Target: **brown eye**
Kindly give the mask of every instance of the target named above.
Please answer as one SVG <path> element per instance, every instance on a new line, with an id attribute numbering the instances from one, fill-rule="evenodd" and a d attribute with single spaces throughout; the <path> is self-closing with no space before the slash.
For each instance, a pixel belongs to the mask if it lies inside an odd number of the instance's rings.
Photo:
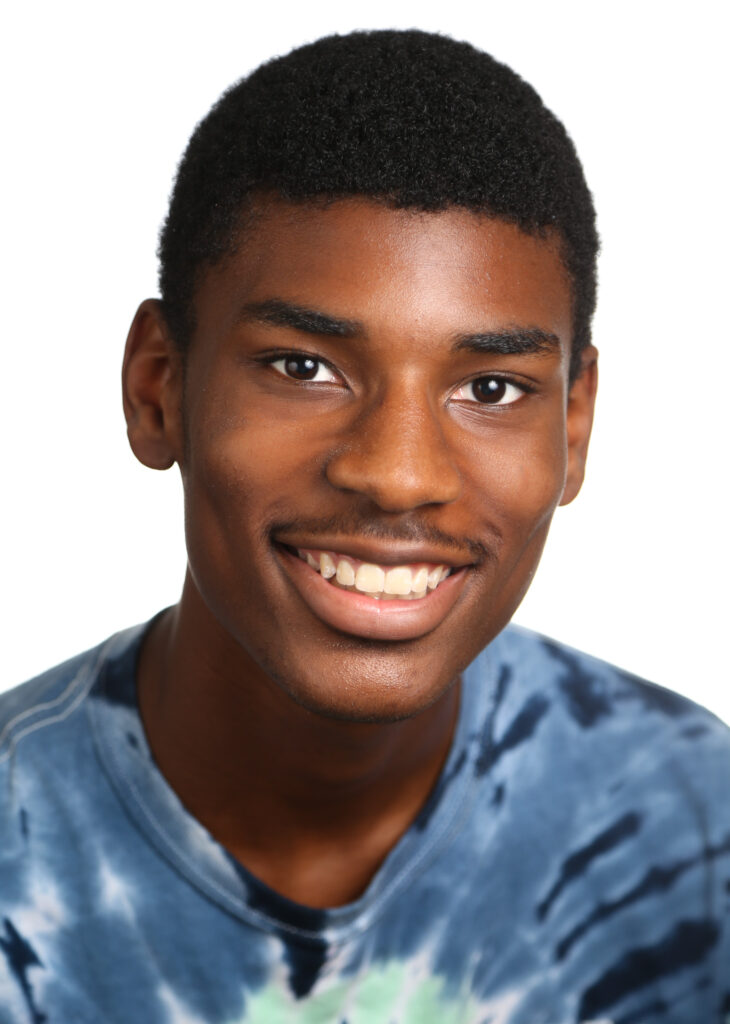
<path id="1" fill-rule="evenodd" d="M 495 376 L 478 378 L 470 383 L 459 388 L 452 396 L 452 400 L 459 401 L 470 401 L 485 405 L 506 405 L 514 403 L 524 395 L 525 389 L 504 378 Z"/>
<path id="2" fill-rule="evenodd" d="M 503 379 L 495 378 L 482 378 L 472 383 L 473 394 L 476 400 L 484 403 L 497 404 L 504 401 L 508 391 L 509 383 Z"/>
<path id="3" fill-rule="evenodd" d="M 270 365 L 280 373 L 293 380 L 305 382 L 337 382 L 338 378 L 322 361 L 304 354 L 293 353 L 272 361 Z"/>
<path id="4" fill-rule="evenodd" d="M 298 379 L 307 380 L 313 379 L 316 375 L 318 367 L 318 362 L 308 357 L 290 357 L 284 361 L 285 372 L 289 375 Z"/>

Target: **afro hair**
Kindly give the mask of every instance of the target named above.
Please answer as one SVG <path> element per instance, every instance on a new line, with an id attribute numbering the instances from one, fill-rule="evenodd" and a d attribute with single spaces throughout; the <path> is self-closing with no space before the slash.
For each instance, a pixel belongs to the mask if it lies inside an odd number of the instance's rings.
<path id="1" fill-rule="evenodd" d="M 598 240 L 593 202 L 576 151 L 563 125 L 544 105 L 535 90 L 508 67 L 467 43 L 416 30 L 382 30 L 329 36 L 267 62 L 228 90 L 196 128 L 181 160 L 159 246 L 161 295 L 164 313 L 175 341 L 184 350 L 195 327 L 193 301 L 200 274 L 237 249 L 246 215 L 257 197 L 273 193 L 294 202 L 364 196 L 401 208 L 436 211 L 453 205 L 507 220 L 531 235 L 557 231 L 573 292 L 572 376 L 580 366 L 580 353 L 590 340 L 590 323 L 595 305 Z"/>

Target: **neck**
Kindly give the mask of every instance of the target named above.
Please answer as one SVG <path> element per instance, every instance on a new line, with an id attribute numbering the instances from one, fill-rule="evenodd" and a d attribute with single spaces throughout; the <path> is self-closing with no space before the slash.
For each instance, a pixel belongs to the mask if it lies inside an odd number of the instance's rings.
<path id="1" fill-rule="evenodd" d="M 143 645 L 137 674 L 141 715 L 156 763 L 189 811 L 255 875 L 285 896 L 311 906 L 334 906 L 350 901 L 361 893 L 386 855 L 414 820 L 430 792 L 446 759 L 458 713 L 459 687 L 455 685 L 431 707 L 412 718 L 399 722 L 366 723 L 330 719 L 300 706 L 256 665 L 206 608 L 189 578 L 179 605 L 165 613 L 152 627 Z"/>

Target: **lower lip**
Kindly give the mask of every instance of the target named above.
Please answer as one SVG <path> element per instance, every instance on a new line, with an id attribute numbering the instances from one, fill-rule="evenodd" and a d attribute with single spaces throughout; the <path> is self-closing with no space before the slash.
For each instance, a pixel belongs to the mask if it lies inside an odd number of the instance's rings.
<path id="1" fill-rule="evenodd" d="M 330 583 L 304 561 L 277 544 L 275 548 L 291 580 L 302 598 L 314 614 L 330 627 L 352 635 L 373 640 L 398 641 L 417 639 L 432 631 L 446 618 L 461 594 L 468 572 L 466 568 L 455 570 L 432 591 L 422 598 L 411 600 L 379 600 L 354 591 L 347 591 Z"/>

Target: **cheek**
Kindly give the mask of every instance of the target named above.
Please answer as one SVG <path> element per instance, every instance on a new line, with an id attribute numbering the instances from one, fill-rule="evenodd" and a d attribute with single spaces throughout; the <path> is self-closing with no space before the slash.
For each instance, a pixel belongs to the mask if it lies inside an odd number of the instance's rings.
<path id="1" fill-rule="evenodd" d="M 190 570 L 198 588 L 216 617 L 232 629 L 235 620 L 258 621 L 264 615 L 276 619 L 279 595 L 277 573 L 272 568 L 272 554 L 267 540 L 273 522 L 291 518 L 310 502 L 318 479 L 316 448 L 304 438 L 301 421 L 298 425 L 284 417 L 273 424 L 271 417 L 230 413 L 223 402 L 210 410 L 199 409 L 188 449 L 192 452 L 183 472 L 185 503 L 185 530 Z"/>
<path id="2" fill-rule="evenodd" d="M 556 444 L 551 450 L 525 451 L 520 459 L 513 462 L 508 470 L 512 476 L 511 494 L 515 496 L 511 514 L 527 524 L 532 523 L 538 528 L 553 514 L 563 492 L 567 467 L 567 454 L 563 445 Z"/>
<path id="3" fill-rule="evenodd" d="M 223 530 L 228 524 L 239 530 L 243 519 L 247 527 L 257 525 L 249 517 L 261 517 L 263 511 L 296 490 L 308 461 L 303 455 L 304 446 L 299 431 L 253 416 L 249 419 L 212 417 L 202 422 L 193 441 L 194 458 L 190 460 L 184 478 L 187 502 L 192 506 L 203 505 L 214 515 Z"/>
<path id="4" fill-rule="evenodd" d="M 529 537 L 548 523 L 563 493 L 567 466 L 567 450 L 563 430 L 546 426 L 544 430 L 537 430 L 488 441 L 473 452 L 469 462 L 469 473 L 472 488 L 478 495 L 485 513 L 495 523 L 505 541 Z"/>
<path id="5" fill-rule="evenodd" d="M 192 446 L 195 455 L 189 461 L 184 472 L 185 530 L 189 569 L 198 590 L 209 610 L 228 632 L 243 641 L 244 636 L 265 637 L 267 631 L 277 620 L 277 580 L 271 564 L 271 552 L 267 542 L 268 531 L 279 501 L 293 505 L 296 475 L 291 466 L 291 447 L 273 442 L 271 429 L 258 429 L 248 424 L 221 424 L 210 420 L 196 432 Z"/>
<path id="6" fill-rule="evenodd" d="M 553 515 L 562 495 L 567 465 L 566 447 L 560 430 L 547 430 L 544 435 L 536 435 L 499 447 L 492 445 L 474 471 L 470 483 L 479 507 L 473 518 L 482 520 L 496 557 L 486 561 L 482 581 L 485 598 L 473 627 L 486 644 L 511 618 L 527 591 L 537 568 Z M 489 615 L 482 614 L 485 606 L 489 608 Z"/>

